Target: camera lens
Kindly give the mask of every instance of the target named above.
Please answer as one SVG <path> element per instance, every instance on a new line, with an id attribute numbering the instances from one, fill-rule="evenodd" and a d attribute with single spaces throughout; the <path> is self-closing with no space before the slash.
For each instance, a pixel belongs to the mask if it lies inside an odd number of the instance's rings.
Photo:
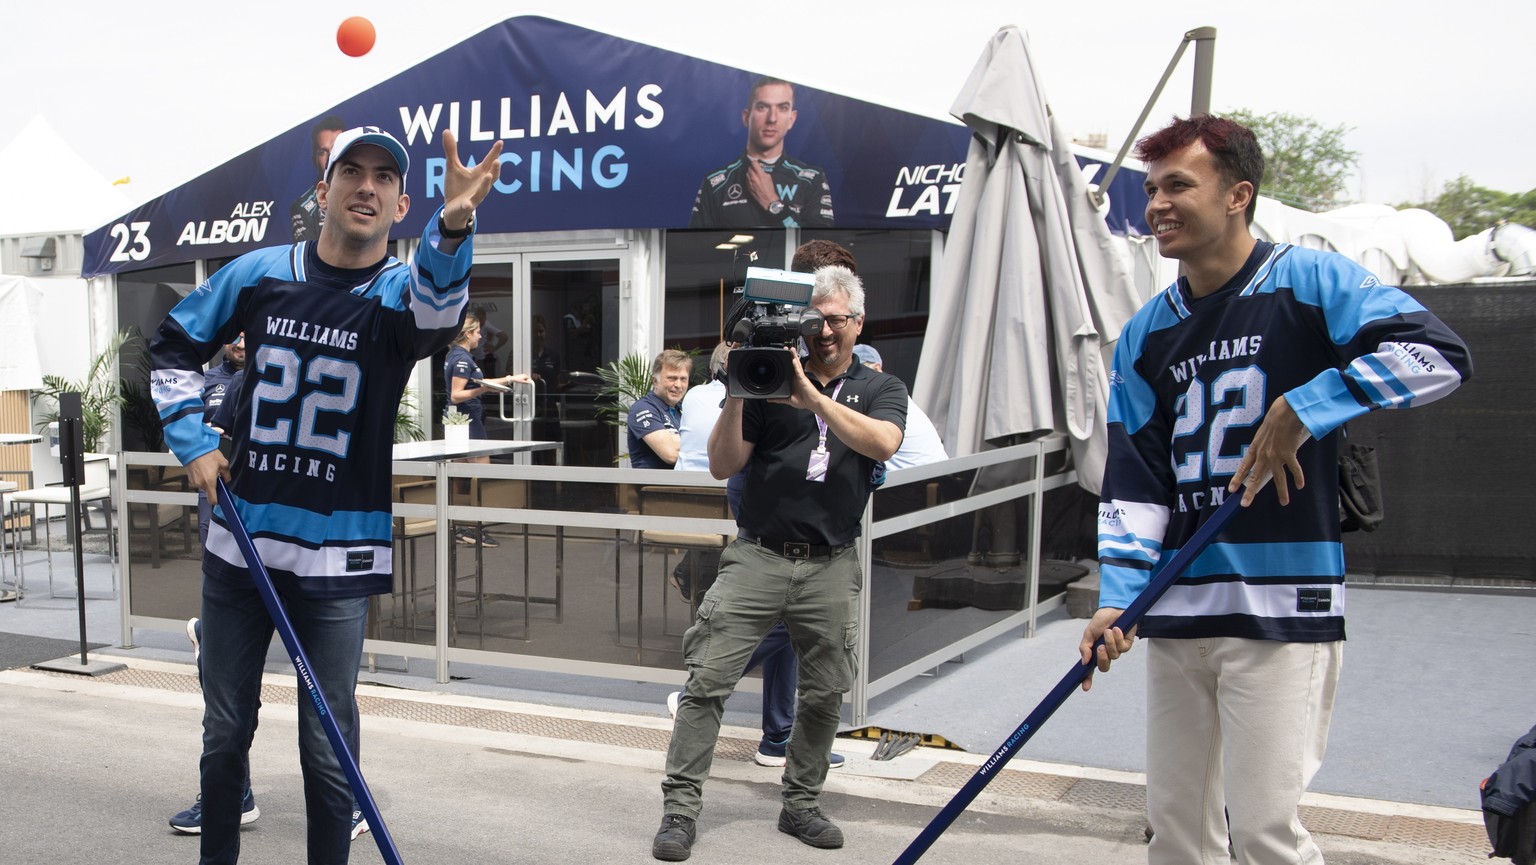
<path id="1" fill-rule="evenodd" d="M 783 365 L 774 362 L 775 358 L 765 354 L 758 354 L 749 359 L 741 370 L 741 380 L 744 387 L 748 392 L 755 394 L 773 393 L 780 388 L 784 380 Z"/>
<path id="2" fill-rule="evenodd" d="M 782 348 L 768 347 L 742 347 L 729 351 L 727 363 L 727 392 L 732 397 L 746 399 L 777 399 L 789 397 L 792 391 L 793 373 L 793 356 Z"/>

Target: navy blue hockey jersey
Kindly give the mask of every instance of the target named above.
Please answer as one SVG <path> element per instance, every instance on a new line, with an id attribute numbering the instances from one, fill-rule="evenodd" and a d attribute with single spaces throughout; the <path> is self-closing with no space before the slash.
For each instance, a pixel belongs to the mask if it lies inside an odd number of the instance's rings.
<path id="1" fill-rule="evenodd" d="M 1110 448 L 1098 518 L 1102 606 L 1124 609 L 1196 530 L 1205 513 L 1218 507 L 1271 402 L 1283 394 L 1313 437 L 1297 452 L 1306 483 L 1283 509 L 1272 489 L 1265 489 L 1196 560 L 1142 620 L 1139 634 L 1151 637 L 1236 637 L 1293 641 L 1332 641 L 1344 638 L 1344 566 L 1337 511 L 1337 438 L 1333 433 L 1342 424 L 1371 410 L 1421 405 L 1447 395 L 1471 374 L 1471 360 L 1461 339 L 1414 299 L 1340 255 L 1259 241 L 1243 269 L 1219 292 L 1194 300 L 1182 278 L 1143 307 L 1125 328 L 1116 349 L 1108 413 Z"/>
<path id="2" fill-rule="evenodd" d="M 392 586 L 391 471 L 392 432 L 401 394 L 416 361 L 447 345 L 457 332 L 466 300 L 473 245 L 467 238 L 452 257 L 436 249 L 438 219 L 434 217 L 410 265 L 390 257 L 378 266 L 354 271 L 324 266 L 307 242 L 255 251 L 233 260 L 181 301 L 161 325 L 151 348 L 152 388 L 170 449 L 185 464 L 217 447 L 218 435 L 202 423 L 201 365 L 238 332 L 246 334 L 247 362 L 244 385 L 235 396 L 231 492 L 245 524 L 280 593 L 310 597 L 352 597 L 388 592 Z M 208 535 L 205 570 L 218 579 L 249 580 L 244 560 L 218 511 Z"/>

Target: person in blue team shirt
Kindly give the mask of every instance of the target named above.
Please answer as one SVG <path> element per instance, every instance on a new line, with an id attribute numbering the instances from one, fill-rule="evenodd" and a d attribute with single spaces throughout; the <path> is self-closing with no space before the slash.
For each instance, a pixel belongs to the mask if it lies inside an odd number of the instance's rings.
<path id="1" fill-rule="evenodd" d="M 203 386 L 204 420 L 222 434 L 224 431 L 213 424 L 213 418 L 230 393 L 232 379 L 243 369 L 245 360 L 245 340 L 243 334 L 238 334 L 233 341 L 223 347 L 223 360 L 205 373 Z M 211 504 L 205 495 L 199 490 L 199 543 L 206 543 L 207 531 L 211 516 Z"/>
<path id="2" fill-rule="evenodd" d="M 670 469 L 677 462 L 680 444 L 681 413 L 678 406 L 687 391 L 692 370 L 692 359 L 686 354 L 672 348 L 658 354 L 652 365 L 652 389 L 632 404 L 627 417 L 629 458 L 632 468 Z"/>
<path id="3" fill-rule="evenodd" d="M 486 384 L 509 387 L 515 382 L 528 383 L 532 380 L 525 374 L 486 378 L 473 357 L 483 337 L 483 322 L 475 313 L 465 316 L 464 323 L 445 357 L 444 370 L 445 385 L 450 403 L 460 412 L 470 417 L 469 438 L 483 440 L 489 438 L 484 423 L 484 407 L 481 399 L 484 394 L 497 392 Z M 488 547 L 498 547 L 500 543 L 483 530 L 462 526 L 455 529 L 455 542 L 463 544 L 474 544 L 478 542 Z M 464 462 L 489 463 L 489 456 L 465 458 Z M 468 488 L 468 479 L 461 479 L 466 492 Z"/>
<path id="4" fill-rule="evenodd" d="M 909 395 L 906 424 L 901 447 L 886 463 L 886 469 L 893 470 L 922 466 L 948 459 L 941 437 L 931 420 Z M 860 362 L 877 371 L 883 371 L 883 360 L 877 349 L 870 345 L 861 343 L 854 346 L 854 356 Z"/>
<path id="5" fill-rule="evenodd" d="M 151 389 L 165 428 L 165 439 L 195 486 L 214 500 L 222 477 L 280 595 L 343 734 L 356 753 L 358 736 L 355 690 L 369 596 L 392 589 L 390 432 L 402 392 L 417 360 L 446 347 L 460 326 L 468 293 L 475 211 L 499 177 L 501 141 L 471 168 L 460 162 L 454 134 L 444 130 L 443 206 L 428 219 L 420 246 L 409 265 L 389 256 L 389 231 L 408 214 L 408 154 L 394 137 L 377 127 L 360 127 L 337 135 L 316 194 L 326 215 L 317 240 L 258 250 L 231 261 L 179 303 L 160 326 L 151 346 Z M 238 861 L 242 796 L 266 653 L 274 628 L 219 506 L 215 511 L 203 558 L 201 658 L 205 701 L 200 862 L 209 865 Z M 330 865 L 348 861 L 353 795 L 311 703 L 299 701 L 299 741 L 306 796 L 309 863 Z M 202 423 L 202 365 L 241 331 L 247 339 L 247 367 L 228 431 L 234 441 L 231 462 L 218 450 L 218 434 Z"/>
<path id="6" fill-rule="evenodd" d="M 1251 865 L 1322 863 L 1321 853 L 1297 816 L 1299 799 L 1322 761 L 1343 656 L 1345 592 L 1338 510 L 1337 430 L 1368 411 L 1423 405 L 1444 396 L 1470 377 L 1472 365 L 1464 342 L 1423 306 L 1341 255 L 1256 240 L 1250 227 L 1265 162 L 1252 132 L 1225 117 L 1200 116 L 1176 121 L 1138 143 L 1137 155 L 1148 164 L 1146 216 L 1162 255 L 1180 261 L 1184 275 L 1142 308 L 1124 328 L 1115 352 L 1108 413 L 1110 447 L 1099 509 L 1100 605 L 1080 640 L 1081 657 L 1104 672 L 1136 636 L 1110 627 L 1156 572 L 1228 495 L 1242 495 L 1243 509 L 1140 621 L 1139 634 L 1148 638 L 1147 785 L 1151 865 L 1227 862 L 1229 837 L 1236 860 Z"/>

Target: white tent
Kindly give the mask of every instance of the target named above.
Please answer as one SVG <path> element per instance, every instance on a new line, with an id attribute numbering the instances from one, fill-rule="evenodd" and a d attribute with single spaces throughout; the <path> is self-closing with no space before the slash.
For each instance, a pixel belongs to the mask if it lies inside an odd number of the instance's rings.
<path id="1" fill-rule="evenodd" d="M 0 236 L 82 234 L 129 210 L 137 202 L 104 178 L 67 144 L 41 115 L 35 115 L 19 133 L 0 150 Z"/>

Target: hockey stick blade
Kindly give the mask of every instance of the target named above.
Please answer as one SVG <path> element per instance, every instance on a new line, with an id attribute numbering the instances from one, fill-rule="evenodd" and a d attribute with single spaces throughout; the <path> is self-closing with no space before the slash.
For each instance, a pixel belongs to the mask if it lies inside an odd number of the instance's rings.
<path id="1" fill-rule="evenodd" d="M 1064 702 L 1094 668 L 1094 664 L 1079 661 L 1035 708 L 1006 740 L 894 861 L 893 865 L 913 865 Z M 1227 496 L 1224 502 L 1206 521 L 1122 613 L 1112 626 L 1128 632 L 1227 524 L 1239 508 L 1242 496 L 1240 492 Z M 1094 647 L 1102 645 L 1101 637 Z"/>
<path id="2" fill-rule="evenodd" d="M 311 674 L 312 667 L 277 594 L 275 588 L 233 503 L 233 498 L 223 480 L 218 479 L 218 498 L 227 524 L 247 564 L 254 583 L 294 666 L 301 684 L 307 691 L 333 750 L 347 779 L 386 865 L 403 865 L 400 855 L 356 761 L 333 714 L 316 678 Z"/>

